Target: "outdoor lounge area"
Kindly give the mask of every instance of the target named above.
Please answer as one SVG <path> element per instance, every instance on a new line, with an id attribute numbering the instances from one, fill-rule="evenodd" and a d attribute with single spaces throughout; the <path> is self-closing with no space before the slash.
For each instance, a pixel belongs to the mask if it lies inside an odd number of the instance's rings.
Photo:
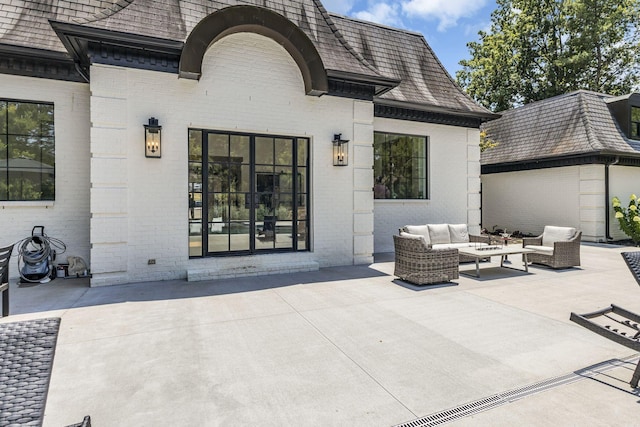
<path id="1" fill-rule="evenodd" d="M 530 265 L 533 275 L 500 269 L 495 259 L 483 265 L 481 278 L 459 277 L 455 282 L 432 286 L 414 286 L 393 277 L 394 253 L 378 254 L 372 265 L 333 267 L 311 272 L 188 283 L 183 280 L 90 288 L 85 280 L 58 280 L 32 287 L 18 287 L 11 282 L 11 316 L 0 318 L 0 324 L 48 318 L 61 318 L 44 415 L 44 427 L 72 426 L 89 415 L 93 426 L 132 425 L 241 425 L 354 426 L 435 425 L 484 426 L 507 425 L 627 425 L 637 418 L 639 391 L 628 384 L 638 361 L 638 352 L 595 334 L 571 321 L 569 313 L 588 313 L 616 303 L 634 312 L 640 311 L 640 289 L 620 254 L 638 248 L 582 243 L 580 267 L 558 270 Z"/>

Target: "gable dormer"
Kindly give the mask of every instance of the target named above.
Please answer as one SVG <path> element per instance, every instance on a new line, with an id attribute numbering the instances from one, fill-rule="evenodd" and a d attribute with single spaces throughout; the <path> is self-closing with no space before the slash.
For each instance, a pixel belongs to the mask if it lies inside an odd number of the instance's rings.
<path id="1" fill-rule="evenodd" d="M 606 100 L 610 111 L 618 123 L 619 126 L 627 138 L 636 140 L 640 140 L 640 93 L 634 93 L 618 97 L 617 97 Z"/>

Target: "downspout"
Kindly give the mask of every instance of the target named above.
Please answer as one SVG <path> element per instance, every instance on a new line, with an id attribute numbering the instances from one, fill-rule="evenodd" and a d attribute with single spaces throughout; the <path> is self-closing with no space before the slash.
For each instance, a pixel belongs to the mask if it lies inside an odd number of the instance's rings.
<path id="1" fill-rule="evenodd" d="M 89 77 L 84 70 L 83 70 L 78 62 L 74 62 L 75 68 L 79 75 L 88 83 L 90 83 L 90 81 Z"/>
<path id="2" fill-rule="evenodd" d="M 610 222 L 609 214 L 610 192 L 609 166 L 615 165 L 620 161 L 619 156 L 616 156 L 614 161 L 610 163 L 605 163 L 605 225 L 605 237 L 607 241 L 613 240 L 610 234 Z"/>

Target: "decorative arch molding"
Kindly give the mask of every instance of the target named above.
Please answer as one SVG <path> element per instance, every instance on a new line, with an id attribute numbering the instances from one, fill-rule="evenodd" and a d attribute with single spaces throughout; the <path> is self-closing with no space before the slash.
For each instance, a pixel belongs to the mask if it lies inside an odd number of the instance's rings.
<path id="1" fill-rule="evenodd" d="M 180 57 L 179 70 L 180 77 L 192 79 L 200 79 L 202 72 L 202 63 L 205 54 L 210 45 L 228 35 L 243 32 L 249 32 L 259 34 L 270 38 L 284 47 L 298 65 L 304 81 L 306 95 L 320 96 L 328 92 L 328 78 L 321 57 L 310 39 L 302 30 L 285 17 L 267 9 L 254 6 L 239 5 L 229 7 L 213 13 L 206 17 L 197 24 L 187 38 Z"/>

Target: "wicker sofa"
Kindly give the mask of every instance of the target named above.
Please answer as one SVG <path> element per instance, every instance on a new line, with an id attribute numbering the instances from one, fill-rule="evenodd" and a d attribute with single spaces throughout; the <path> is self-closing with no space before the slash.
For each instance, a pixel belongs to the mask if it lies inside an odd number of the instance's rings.
<path id="1" fill-rule="evenodd" d="M 433 284 L 437 283 L 448 282 L 459 277 L 458 267 L 459 261 L 458 250 L 454 248 L 450 249 L 434 249 L 429 247 L 421 236 L 406 233 L 403 235 L 393 235 L 395 252 L 395 264 L 394 275 L 401 279 L 418 285 Z"/>
<path id="2" fill-rule="evenodd" d="M 531 238 L 523 238 L 523 246 L 536 251 L 528 254 L 528 261 L 532 263 L 541 264 L 548 266 L 555 269 L 566 268 L 580 266 L 580 252 L 581 232 L 572 227 L 545 226 L 543 233 L 539 236 Z"/>
<path id="3" fill-rule="evenodd" d="M 465 247 L 488 245 L 492 242 L 490 236 L 470 235 L 466 224 L 427 224 L 425 225 L 407 225 L 399 229 L 399 235 L 407 235 L 405 234 L 421 236 L 429 248 L 436 249 L 457 249 Z M 459 255 L 459 262 L 468 262 L 475 261 L 475 258 Z"/>

